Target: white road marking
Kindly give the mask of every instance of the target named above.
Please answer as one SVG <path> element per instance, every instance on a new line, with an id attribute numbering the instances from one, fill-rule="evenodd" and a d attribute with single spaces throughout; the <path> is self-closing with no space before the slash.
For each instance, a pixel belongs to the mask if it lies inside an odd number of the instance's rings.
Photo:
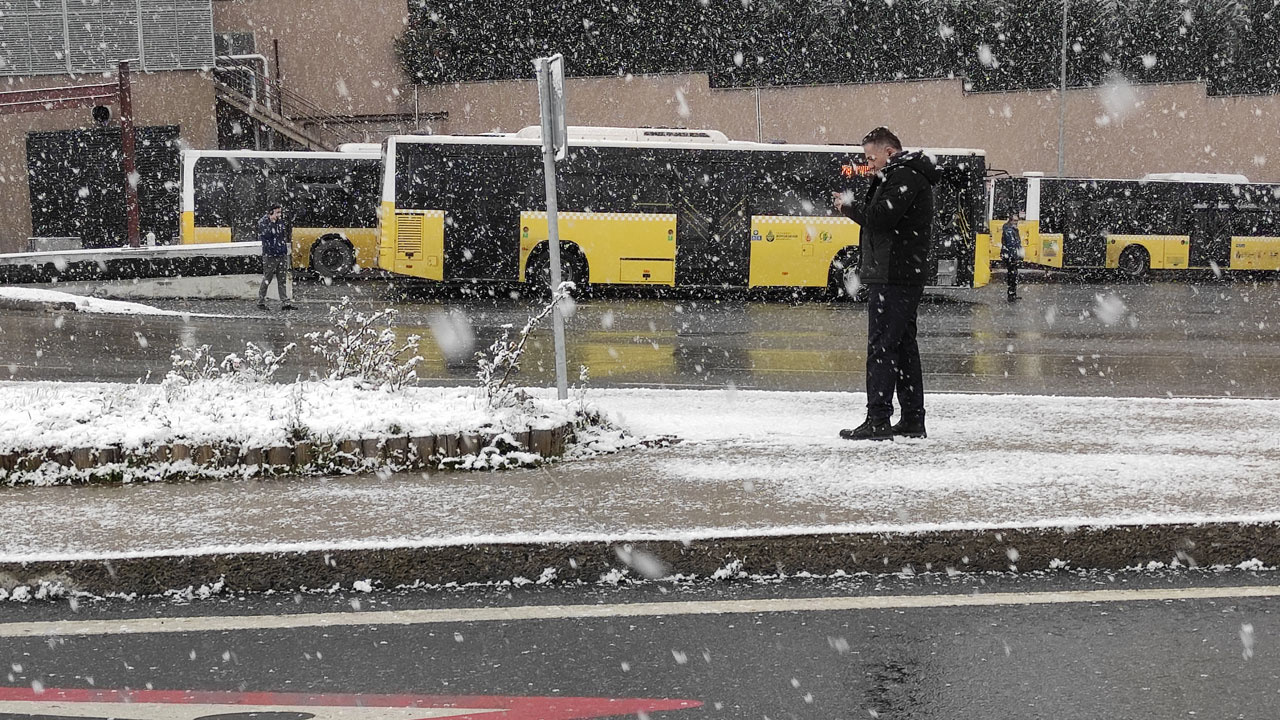
<path id="1" fill-rule="evenodd" d="M 420 708 L 292 706 L 181 703 L 38 701 L 0 701 L 0 713 L 68 717 L 101 718 L 127 718 L 131 720 L 192 720 L 224 714 L 241 718 L 252 717 L 254 712 L 268 718 L 271 713 L 295 712 L 300 717 L 309 717 L 315 720 L 424 720 L 505 712 L 501 709 L 445 708 Z"/>
<path id="2" fill-rule="evenodd" d="M 421 609 L 417 610 L 269 615 L 182 617 L 99 620 L 0 623 L 0 638 L 240 631 L 322 627 L 404 625 L 541 620 L 805 612 L 829 612 L 892 609 L 905 609 L 1196 600 L 1279 597 L 1280 586 L 1235 587 L 1136 589 L 1050 592 L 1018 592 L 952 595 L 918 595 L 793 598 L 582 605 L 546 605 L 482 608 Z"/>

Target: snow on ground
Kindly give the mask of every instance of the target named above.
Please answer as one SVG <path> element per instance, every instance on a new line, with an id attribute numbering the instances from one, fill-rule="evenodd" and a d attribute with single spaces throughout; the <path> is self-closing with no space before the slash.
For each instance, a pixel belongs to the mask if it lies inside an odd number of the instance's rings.
<path id="1" fill-rule="evenodd" d="M 231 377 L 185 383 L 147 384 L 21 382 L 0 384 L 0 452 L 39 448 L 62 449 L 117 446 L 130 450 L 181 440 L 193 445 L 225 442 L 240 446 L 261 448 L 285 445 L 291 437 L 343 440 L 468 432 L 487 426 L 504 430 L 547 429 L 571 419 L 573 413 L 566 404 L 539 403 L 531 410 L 489 409 L 478 390 L 453 388 L 409 388 L 393 391 L 367 389 L 352 381 L 309 381 L 286 384 L 262 383 Z"/>
<path id="2" fill-rule="evenodd" d="M 89 297 L 51 290 L 21 287 L 0 287 L 0 298 L 37 302 L 67 302 L 74 303 L 78 312 L 110 314 L 192 316 L 197 314 L 161 309 L 142 304 Z"/>
<path id="3" fill-rule="evenodd" d="M 686 440 L 672 447 L 636 450 L 525 471 L 256 480 L 107 487 L 0 488 L 0 560 L 192 553 L 448 545 L 472 543 L 715 537 L 819 532 L 882 532 L 972 528 L 1280 520 L 1280 401 L 1037 397 L 1009 395 L 929 395 L 929 440 L 870 444 L 840 441 L 837 432 L 862 420 L 863 394 L 639 389 L 591 391 L 589 398 L 641 435 L 675 433 Z M 423 389 L 421 407 L 444 390 Z"/>
<path id="4" fill-rule="evenodd" d="M 838 507 L 853 503 L 880 516 L 897 520 L 919 515 L 911 509 L 937 504 L 928 514 L 945 523 L 966 523 L 973 508 L 989 521 L 1035 522 L 1106 517 L 1115 522 L 1193 513 L 1202 518 L 1280 512 L 1280 401 L 1045 397 L 1014 395 L 930 395 L 929 440 L 900 440 L 890 443 L 854 443 L 838 439 L 838 430 L 861 422 L 865 395 L 830 393 L 616 391 L 598 401 L 615 411 L 634 433 L 672 432 L 690 441 L 666 458 L 653 461 L 653 468 L 674 482 L 751 485 L 757 493 L 775 496 L 781 503 L 810 502 Z M 679 408 L 672 417 L 653 413 L 653 407 Z"/>
<path id="5" fill-rule="evenodd" d="M 239 275 L 183 276 L 152 278 L 140 278 L 118 281 L 60 281 L 56 283 L 26 286 L 42 289 L 47 289 L 79 295 L 130 301 L 144 301 L 170 299 L 227 299 L 256 300 L 262 275 Z M 272 300 L 276 297 L 273 287 Z"/>

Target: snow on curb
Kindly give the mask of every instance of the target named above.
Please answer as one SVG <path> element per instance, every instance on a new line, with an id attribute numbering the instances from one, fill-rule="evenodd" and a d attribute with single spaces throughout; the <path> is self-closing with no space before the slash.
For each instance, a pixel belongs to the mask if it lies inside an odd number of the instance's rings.
<path id="1" fill-rule="evenodd" d="M 406 388 L 394 391 L 370 390 L 353 381 L 317 381 L 282 384 L 253 383 L 232 376 L 177 385 L 136 385 L 101 383 L 13 383 L 0 385 L 0 483 L 42 485 L 222 477 L 280 473 L 341 474 L 380 469 L 496 469 L 531 465 L 565 453 L 576 423 L 584 426 L 584 441 L 592 443 L 591 419 L 600 416 L 568 403 L 531 398 L 517 407 L 493 410 L 472 390 L 453 388 Z M 614 444 L 625 444 L 626 434 L 619 432 Z"/>
<path id="2" fill-rule="evenodd" d="M 198 317 L 206 317 L 200 314 L 160 309 L 143 304 L 89 297 L 51 290 L 21 287 L 0 287 L 0 307 L 61 310 L 71 310 L 88 313 L 134 315 L 148 315 Z"/>
<path id="3" fill-rule="evenodd" d="M 1016 572 L 1200 568 L 1257 571 L 1274 568 L 1280 561 L 1280 544 L 1274 523 L 1230 523 L 1024 528 L 994 530 L 831 534 L 656 541 L 548 540 L 439 546 L 349 548 L 327 546 L 306 550 L 259 547 L 199 554 L 177 553 L 156 556 L 0 557 L 0 598 L 23 602 L 69 595 L 206 597 L 222 592 L 370 591 L 376 588 L 587 583 L 606 585 L 632 585 L 645 582 L 727 581 L 795 577 L 842 577 L 887 574 Z"/>

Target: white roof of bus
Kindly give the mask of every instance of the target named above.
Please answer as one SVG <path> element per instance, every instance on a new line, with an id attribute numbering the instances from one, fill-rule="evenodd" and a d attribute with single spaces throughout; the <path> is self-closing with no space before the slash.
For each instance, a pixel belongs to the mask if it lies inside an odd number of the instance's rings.
<path id="1" fill-rule="evenodd" d="M 1025 173 L 1020 177 L 996 178 L 997 181 L 1010 179 L 1017 180 L 1024 180 L 1028 177 L 1046 181 L 1057 181 L 1073 183 L 1108 182 L 1142 183 L 1146 184 L 1155 183 L 1206 183 L 1240 185 L 1245 184 L 1254 185 L 1274 186 L 1278 183 L 1252 182 L 1243 174 L 1173 173 L 1163 173 L 1147 174 L 1140 178 L 1082 177 L 1030 176 Z"/>
<path id="2" fill-rule="evenodd" d="M 1140 180 L 1149 181 L 1163 181 L 1186 182 L 1250 184 L 1248 177 L 1242 174 L 1211 173 L 1172 172 L 1170 173 L 1149 173 L 1143 176 Z"/>
<path id="3" fill-rule="evenodd" d="M 381 153 L 381 143 L 352 142 L 350 143 L 344 143 L 339 145 L 338 150 L 341 153 Z"/>
<path id="4" fill-rule="evenodd" d="M 744 150 L 782 152 L 862 152 L 862 147 L 857 145 L 833 145 L 766 143 L 728 140 L 720 131 L 648 128 L 569 127 L 571 145 L 602 147 L 642 147 L 672 149 Z M 540 145 L 541 129 L 535 126 L 522 130 L 518 133 L 495 135 L 396 135 L 388 138 L 389 145 L 399 143 L 501 145 Z M 958 155 L 985 156 L 985 150 L 962 148 L 908 148 L 922 150 L 933 155 Z M 646 133 L 650 138 L 661 132 L 663 140 L 643 139 Z"/>
<path id="5" fill-rule="evenodd" d="M 363 149 L 356 151 L 331 152 L 323 151 L 269 151 L 247 150 L 199 150 L 191 149 L 182 151 L 185 157 L 259 158 L 267 158 L 290 159 L 294 158 L 313 159 L 381 159 L 381 150 Z"/>

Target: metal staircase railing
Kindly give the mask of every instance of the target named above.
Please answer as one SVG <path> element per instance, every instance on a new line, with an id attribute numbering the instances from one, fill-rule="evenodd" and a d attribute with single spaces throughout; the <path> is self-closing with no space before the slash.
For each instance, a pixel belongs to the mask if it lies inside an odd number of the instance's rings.
<path id="1" fill-rule="evenodd" d="M 291 141 L 309 149 L 318 150 L 335 150 L 344 143 L 368 142 L 367 134 L 351 118 L 334 114 L 306 97 L 282 87 L 270 79 L 266 72 L 265 59 L 260 56 L 219 56 L 216 61 L 215 76 L 215 90 L 218 98 Z"/>

